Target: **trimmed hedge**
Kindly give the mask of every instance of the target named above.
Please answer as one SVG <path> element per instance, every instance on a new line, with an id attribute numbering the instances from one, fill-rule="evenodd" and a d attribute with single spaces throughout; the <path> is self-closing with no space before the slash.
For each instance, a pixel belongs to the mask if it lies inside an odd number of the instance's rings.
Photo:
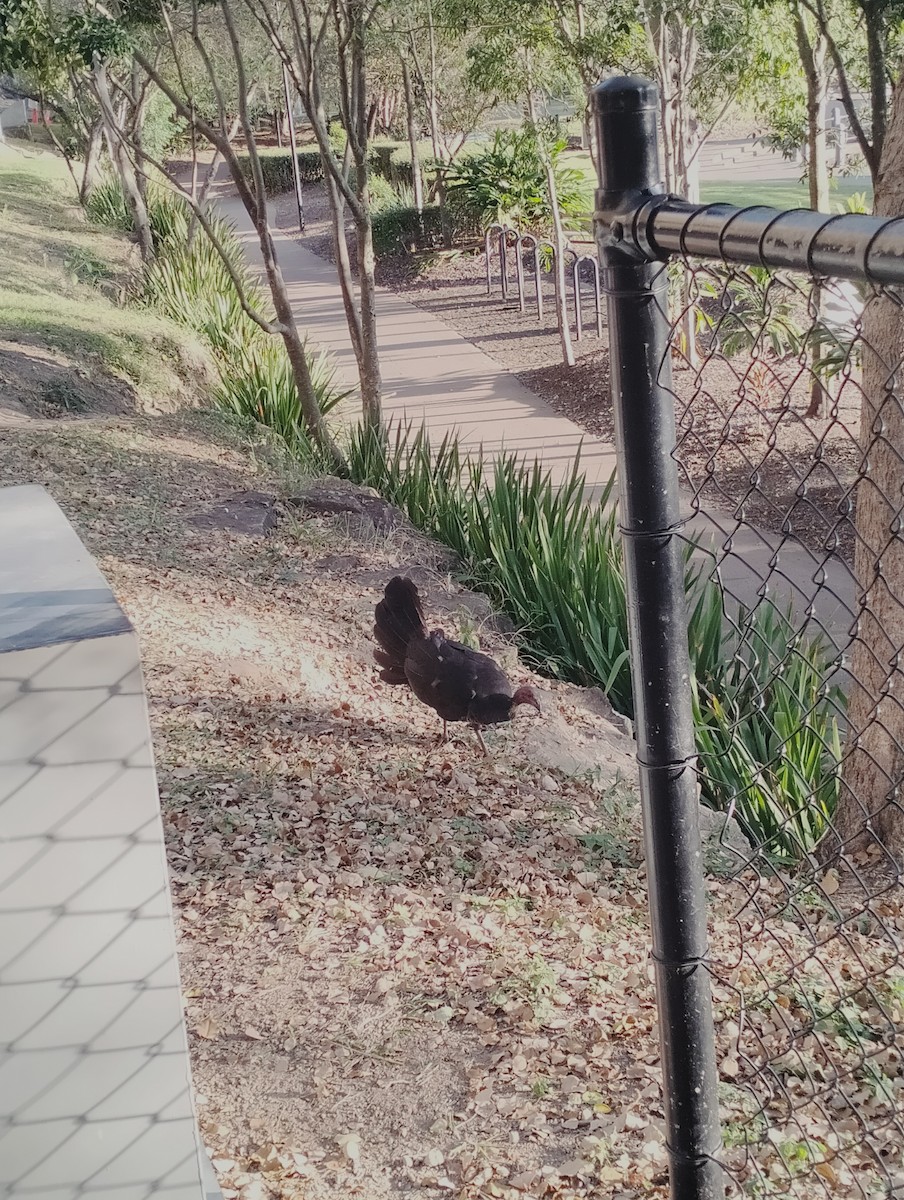
<path id="1" fill-rule="evenodd" d="M 416 208 L 394 207 L 373 215 L 372 222 L 374 253 L 379 257 L 439 247 L 443 244 L 442 216 L 438 207 L 425 207 L 420 214 Z"/>
<path id="2" fill-rule="evenodd" d="M 293 190 L 294 184 L 290 152 L 277 148 L 258 148 L 264 182 L 269 197 Z M 313 184 L 323 180 L 323 167 L 319 150 L 302 150 L 297 155 L 302 184 Z M 250 178 L 250 156 L 242 155 L 238 157 L 244 175 Z"/>
<path id="3" fill-rule="evenodd" d="M 476 236 L 480 230 L 447 211 L 445 215 L 445 220 L 448 224 L 444 230 L 444 216 L 439 206 L 429 205 L 420 212 L 414 207 L 395 206 L 373 215 L 372 220 L 374 252 L 379 257 L 441 248 L 446 244 L 444 235 L 447 231 L 453 242 L 464 237 Z"/>
<path id="4" fill-rule="evenodd" d="M 402 185 L 413 187 L 412 157 L 409 143 L 387 139 L 375 139 L 370 145 L 368 153 L 368 162 L 372 173 L 379 175 L 395 187 Z M 430 142 L 420 142 L 417 147 L 418 157 L 425 174 L 429 175 L 436 166 Z"/>

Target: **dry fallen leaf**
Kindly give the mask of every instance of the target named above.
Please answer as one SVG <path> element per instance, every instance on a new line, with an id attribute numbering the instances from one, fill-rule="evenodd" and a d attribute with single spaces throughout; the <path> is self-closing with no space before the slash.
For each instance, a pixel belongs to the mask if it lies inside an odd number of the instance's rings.
<path id="1" fill-rule="evenodd" d="M 361 1158 L 361 1138 L 359 1134 L 355 1132 L 352 1132 L 338 1136 L 336 1142 L 341 1152 L 350 1163 L 355 1171 L 359 1170 Z"/>
<path id="2" fill-rule="evenodd" d="M 834 895 L 839 890 L 840 882 L 838 873 L 834 868 L 830 868 L 824 874 L 819 884 L 822 891 L 828 896 Z"/>
<path id="3" fill-rule="evenodd" d="M 213 1018 L 208 1016 L 201 1020 L 195 1028 L 196 1034 L 203 1039 L 208 1040 L 214 1040 L 220 1034 L 220 1027 Z"/>

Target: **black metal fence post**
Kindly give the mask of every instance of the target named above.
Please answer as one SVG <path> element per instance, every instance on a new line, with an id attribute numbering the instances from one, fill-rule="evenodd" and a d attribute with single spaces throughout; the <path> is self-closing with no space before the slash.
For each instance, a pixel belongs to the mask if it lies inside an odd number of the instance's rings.
<path id="1" fill-rule="evenodd" d="M 618 455 L 620 519 L 624 540 L 636 729 L 662 1060 L 672 1200 L 714 1200 L 725 1195 L 725 1178 L 716 1156 L 721 1146 L 711 989 L 707 965 L 707 919 L 699 825 L 685 592 L 685 564 L 682 546 L 670 357 L 665 266 L 623 242 L 619 213 L 637 209 L 644 196 L 661 194 L 657 137 L 658 91 L 654 84 L 639 77 L 606 79 L 593 92 L 598 132 L 600 189 L 597 194 L 597 236 L 608 306 L 612 391 Z"/>

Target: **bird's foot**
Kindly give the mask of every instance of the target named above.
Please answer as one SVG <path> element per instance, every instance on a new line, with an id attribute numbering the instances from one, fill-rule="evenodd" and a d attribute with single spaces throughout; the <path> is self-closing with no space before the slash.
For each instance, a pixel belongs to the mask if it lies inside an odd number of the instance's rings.
<path id="1" fill-rule="evenodd" d="M 489 752 L 487 748 L 480 729 L 476 726 L 472 726 L 484 756 L 489 757 Z"/>

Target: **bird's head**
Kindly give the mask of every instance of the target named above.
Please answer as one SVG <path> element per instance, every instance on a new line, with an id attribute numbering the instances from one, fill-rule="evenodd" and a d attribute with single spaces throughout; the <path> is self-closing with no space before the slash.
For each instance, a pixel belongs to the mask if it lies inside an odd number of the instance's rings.
<path id="1" fill-rule="evenodd" d="M 512 708 L 521 705 L 530 705 L 534 707 L 539 714 L 542 711 L 538 698 L 531 687 L 527 685 L 523 685 L 516 690 L 512 698 Z"/>

